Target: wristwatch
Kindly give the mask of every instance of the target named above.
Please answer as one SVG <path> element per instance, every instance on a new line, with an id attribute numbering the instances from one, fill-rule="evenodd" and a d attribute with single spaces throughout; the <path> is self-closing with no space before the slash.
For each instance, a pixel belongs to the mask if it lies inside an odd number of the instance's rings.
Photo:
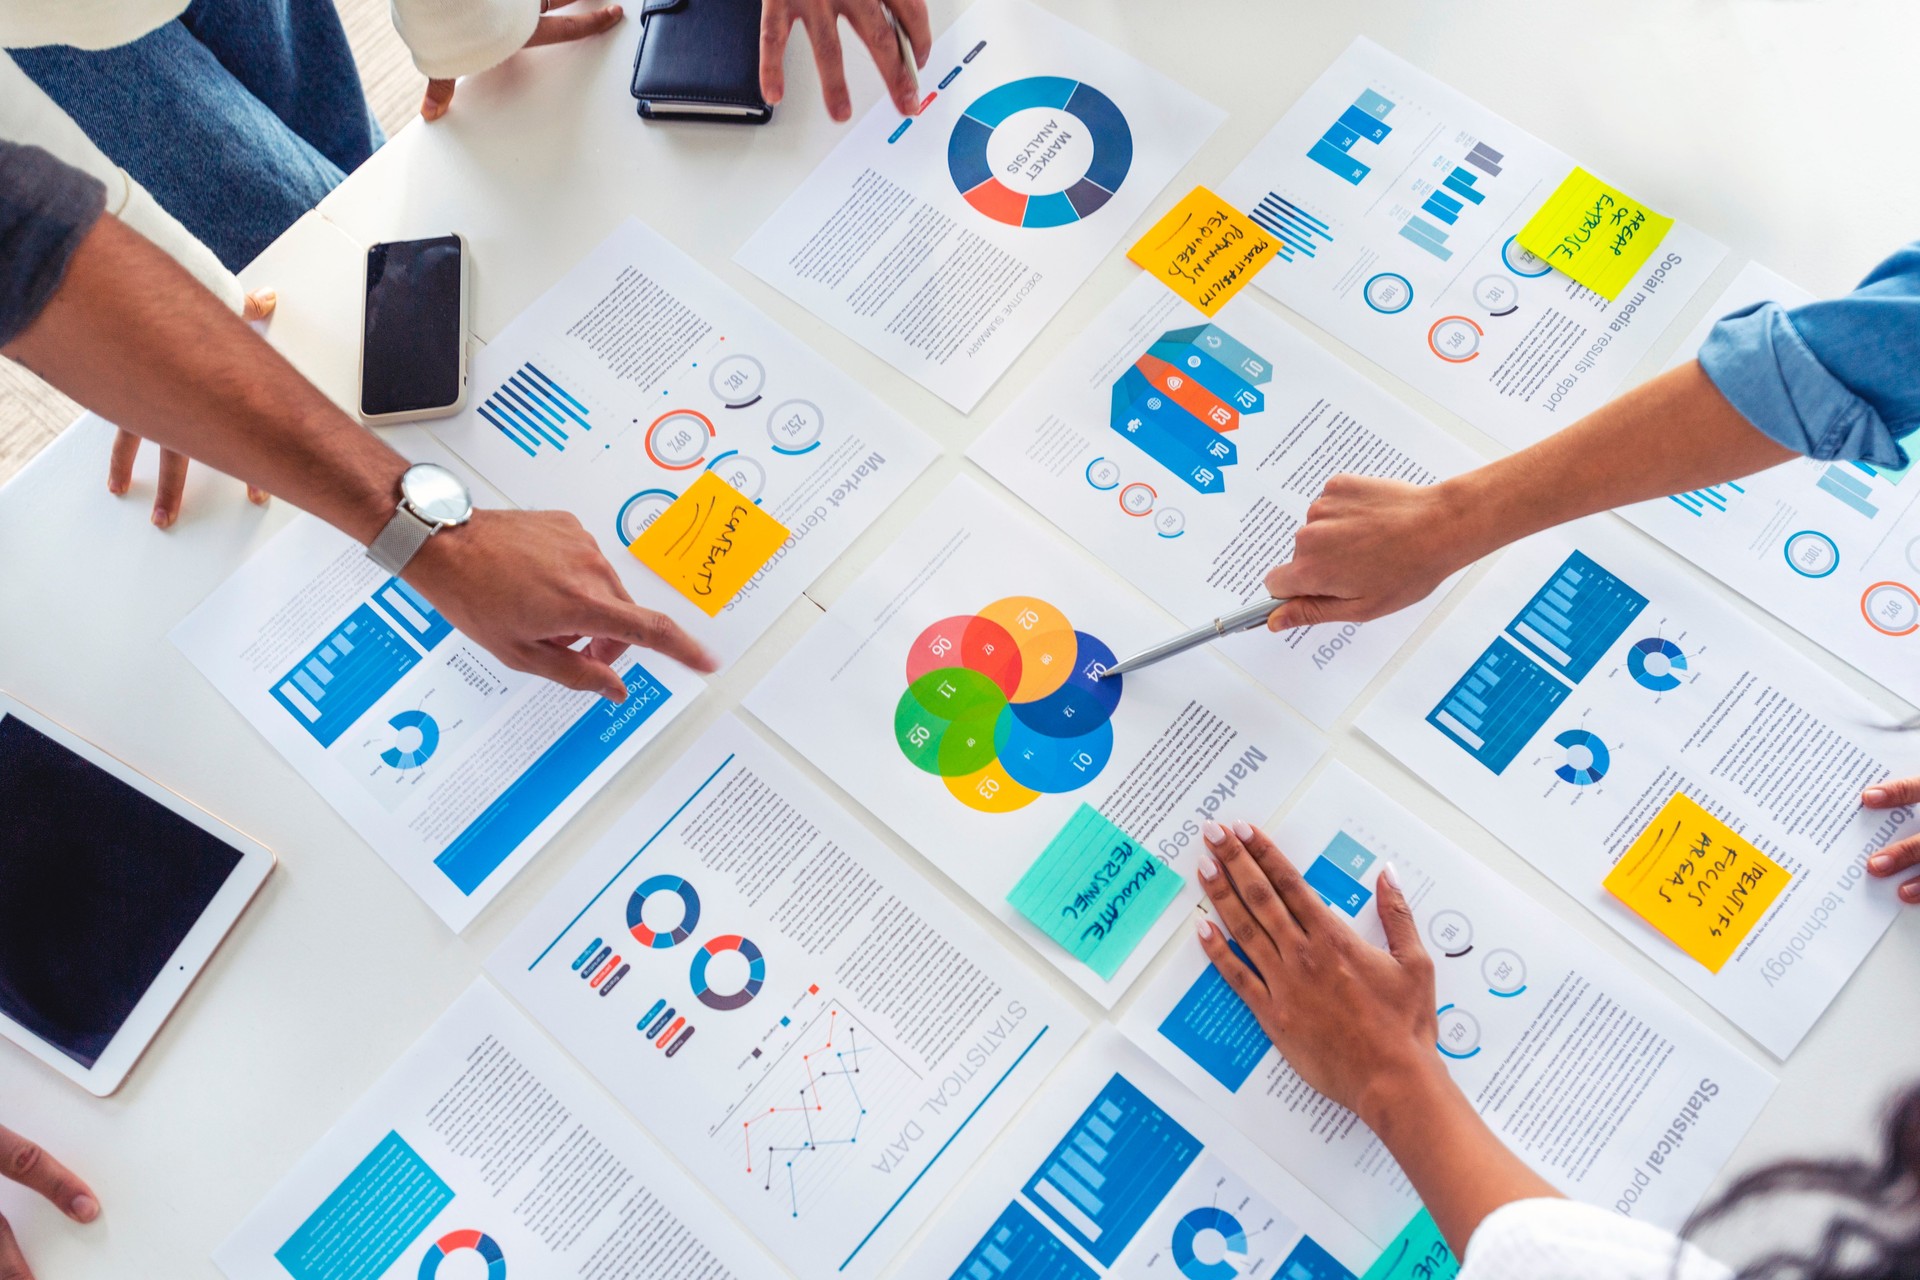
<path id="1" fill-rule="evenodd" d="M 400 498 L 394 515 L 368 548 L 367 555 L 380 567 L 396 577 L 432 535 L 444 529 L 461 525 L 470 519 L 474 508 L 466 486 L 452 472 L 435 464 L 423 463 L 411 466 L 400 479 Z"/>

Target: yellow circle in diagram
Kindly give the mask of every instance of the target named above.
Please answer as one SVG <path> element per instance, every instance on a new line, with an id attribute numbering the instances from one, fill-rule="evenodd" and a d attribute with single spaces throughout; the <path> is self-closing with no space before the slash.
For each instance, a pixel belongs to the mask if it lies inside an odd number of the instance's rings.
<path id="1" fill-rule="evenodd" d="M 1009 813 L 1024 807 L 1039 797 L 1039 793 L 1013 780 L 997 759 L 973 773 L 945 778 L 946 785 L 955 797 L 970 808 L 987 813 Z"/>
<path id="2" fill-rule="evenodd" d="M 980 610 L 979 616 L 1001 626 L 1015 641 L 1022 659 L 1020 682 L 1010 701 L 1025 703 L 1044 697 L 1060 688 L 1070 678 L 1079 647 L 1072 624 L 1058 608 L 1036 597 L 1014 596 L 997 601 Z"/>

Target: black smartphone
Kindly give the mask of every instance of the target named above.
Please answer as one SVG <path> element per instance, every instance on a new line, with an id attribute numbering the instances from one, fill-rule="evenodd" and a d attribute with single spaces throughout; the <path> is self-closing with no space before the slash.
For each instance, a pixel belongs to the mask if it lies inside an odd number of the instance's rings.
<path id="1" fill-rule="evenodd" d="M 453 234 L 425 239 L 378 243 L 368 249 L 363 304 L 360 391 L 360 417 L 369 423 L 391 423 L 450 415 L 464 406 L 467 380 L 467 291 L 466 246 L 463 236 Z"/>

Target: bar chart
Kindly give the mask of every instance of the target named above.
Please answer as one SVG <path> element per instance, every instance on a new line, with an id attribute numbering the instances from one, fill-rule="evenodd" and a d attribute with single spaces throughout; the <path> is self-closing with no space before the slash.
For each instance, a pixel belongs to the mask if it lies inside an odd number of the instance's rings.
<path id="1" fill-rule="evenodd" d="M 1498 177 L 1505 154 L 1477 141 L 1474 146 L 1438 187 L 1429 192 L 1420 209 L 1434 220 L 1430 221 L 1416 213 L 1409 214 L 1399 233 L 1402 237 L 1441 261 L 1448 261 L 1454 254 L 1446 245 L 1448 235 L 1444 227 L 1452 227 L 1468 206 L 1481 204 L 1486 196 L 1478 187 L 1479 177 Z"/>
<path id="2" fill-rule="evenodd" d="M 1123 1076 L 1116 1074 L 1068 1131 L 1023 1190 L 1069 1236 L 1103 1264 L 1111 1266 L 1200 1153 L 1202 1144 Z"/>
<path id="3" fill-rule="evenodd" d="M 1362 141 L 1376 145 L 1384 141 L 1393 130 L 1384 122 L 1395 106 L 1393 102 L 1373 90 L 1363 90 L 1350 106 L 1332 123 L 1308 151 L 1308 158 L 1346 182 L 1357 185 L 1373 170 L 1353 155 L 1352 148 Z"/>
<path id="4" fill-rule="evenodd" d="M 1097 1280 L 1097 1273 L 1043 1225 L 1020 1203 L 1012 1201 L 952 1274 L 970 1280 L 1078 1280 Z"/>
<path id="5" fill-rule="evenodd" d="M 539 456 L 544 449 L 563 453 L 574 429 L 584 432 L 593 429 L 586 406 L 559 383 L 528 361 L 506 379 L 475 411 L 480 416 L 528 456 Z"/>
<path id="6" fill-rule="evenodd" d="M 1728 482 L 1718 486 L 1711 486 L 1680 494 L 1670 495 L 1669 500 L 1696 517 L 1702 517 L 1713 512 L 1724 513 L 1737 496 L 1746 493 L 1745 488 L 1736 483 Z"/>
<path id="7" fill-rule="evenodd" d="M 1576 550 L 1507 627 L 1508 633 L 1566 678 L 1577 683 L 1587 675 L 1647 605 L 1647 599 L 1583 553 Z"/>
<path id="8" fill-rule="evenodd" d="M 1310 865 L 1302 877 L 1327 903 L 1351 917 L 1356 917 L 1374 895 L 1360 880 L 1376 861 L 1375 855 L 1362 844 L 1344 832 L 1338 832 L 1325 850 Z"/>
<path id="9" fill-rule="evenodd" d="M 1866 518 L 1873 519 L 1879 514 L 1884 497 L 1880 489 L 1899 485 L 1908 473 L 1909 468 L 1886 468 L 1860 461 L 1834 462 L 1827 467 L 1816 484 L 1819 489 Z"/>
<path id="10" fill-rule="evenodd" d="M 273 695 L 323 747 L 330 747 L 339 736 L 420 661 L 419 651 L 405 641 L 369 604 L 361 604 L 322 642 L 274 684 Z"/>
<path id="11" fill-rule="evenodd" d="M 1459 680 L 1425 719 L 1495 774 L 1499 776 L 1569 695 L 1571 690 L 1503 638 L 1496 638 L 1471 669 Z"/>
<path id="12" fill-rule="evenodd" d="M 1250 212 L 1250 217 L 1279 241 L 1279 257 L 1284 261 L 1294 261 L 1298 257 L 1314 258 L 1319 242 L 1332 243 L 1331 227 L 1325 222 L 1277 193 L 1269 191 Z"/>

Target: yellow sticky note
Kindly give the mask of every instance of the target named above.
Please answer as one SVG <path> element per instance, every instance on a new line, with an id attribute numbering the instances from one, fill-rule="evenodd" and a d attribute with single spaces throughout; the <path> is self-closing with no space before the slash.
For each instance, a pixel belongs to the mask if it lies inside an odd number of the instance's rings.
<path id="1" fill-rule="evenodd" d="M 707 471 L 680 497 L 669 506 L 629 545 L 630 552 L 709 616 L 717 615 L 788 538 L 789 530 L 713 472 Z"/>
<path id="2" fill-rule="evenodd" d="M 1676 793 L 1616 864 L 1603 883 L 1605 888 L 1711 972 L 1717 973 L 1792 878 L 1788 872 L 1684 793 Z"/>
<path id="3" fill-rule="evenodd" d="M 1127 257 L 1153 274 L 1192 305 L 1211 316 L 1282 249 L 1278 242 L 1256 223 L 1205 187 L 1196 187 L 1129 249 Z"/>
<path id="4" fill-rule="evenodd" d="M 1515 237 L 1519 245 L 1578 282 L 1611 300 L 1618 298 L 1664 238 L 1674 222 L 1580 168 L 1575 168 Z"/>

